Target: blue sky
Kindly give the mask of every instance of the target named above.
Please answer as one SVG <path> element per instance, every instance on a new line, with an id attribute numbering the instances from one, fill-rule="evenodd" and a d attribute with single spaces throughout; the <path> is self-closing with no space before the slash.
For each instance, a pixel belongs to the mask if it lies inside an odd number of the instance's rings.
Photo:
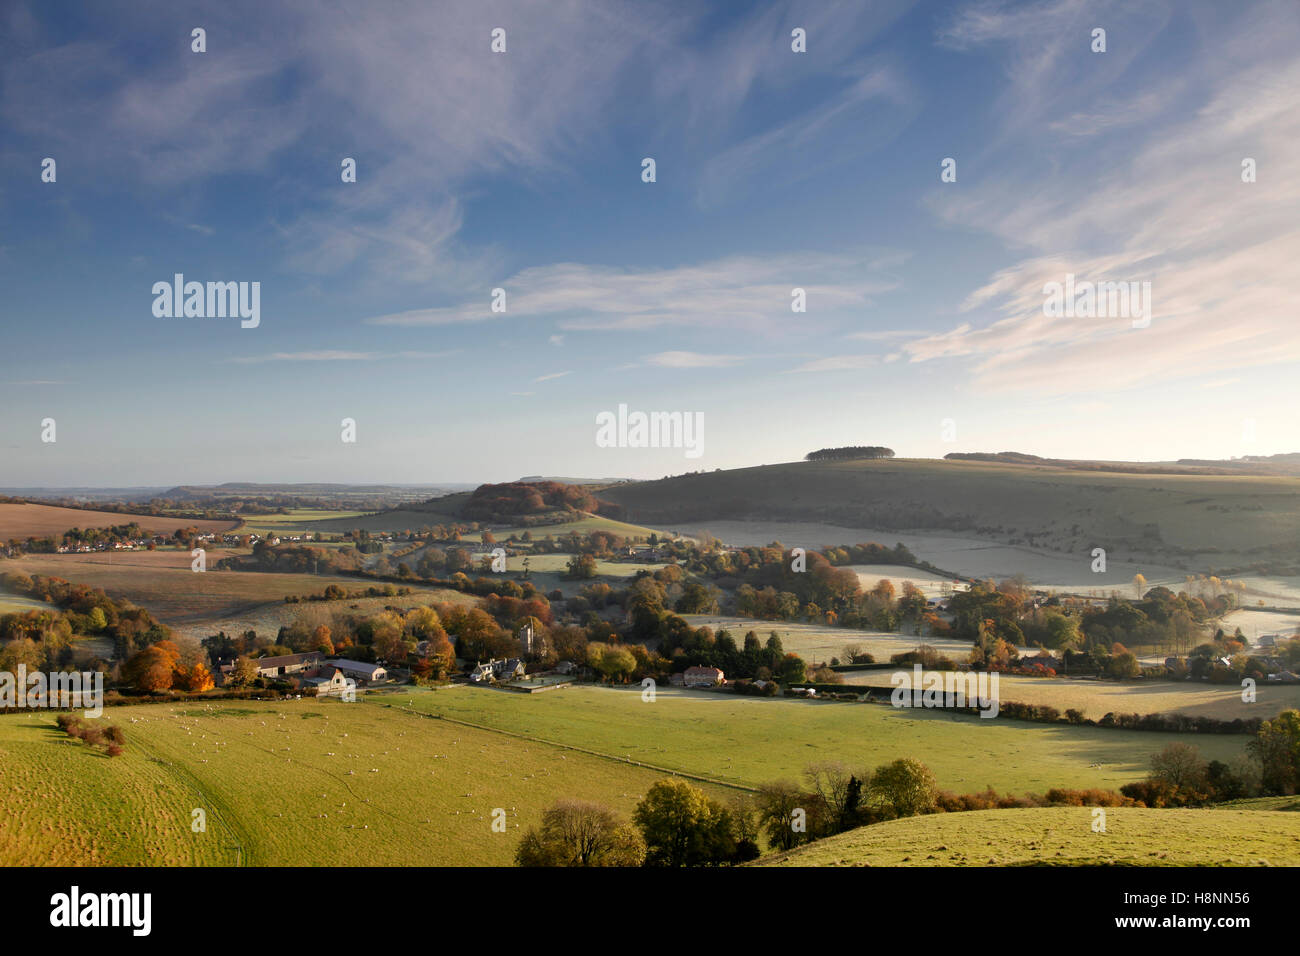
<path id="1" fill-rule="evenodd" d="M 0 16 L 0 408 L 0 486 L 216 483 L 229 480 L 391 482 L 510 480 L 524 474 L 640 477 L 792 460 L 827 444 L 885 444 L 908 456 L 1014 449 L 1048 456 L 1154 459 L 1296 452 L 1297 260 L 1300 255 L 1300 9 L 1295 3 L 1057 3 L 281 3 L 8 4 Z M 1128 318 L 1044 318 L 1042 286 L 1069 273 L 1096 281 L 1151 281 L 1152 323 L 1137 330 Z M 153 316 L 151 286 L 180 272 L 189 280 L 261 282 L 261 323 Z M 687 460 L 680 449 L 597 448 L 594 417 L 618 407 L 704 414 L 704 455 Z M 357 420 L 358 442 L 339 441 L 342 418 Z M 807 313 L 791 313 L 793 287 L 807 289 Z M 357 183 L 340 181 L 342 158 L 356 158 Z M 944 157 L 957 159 L 957 182 L 939 181 Z M 492 288 L 506 289 L 506 313 L 489 311 Z M 642 158 L 655 158 L 657 182 L 641 182 Z M 506 53 L 489 50 L 494 27 L 506 29 Z M 806 29 L 807 53 L 791 51 L 792 29 Z M 41 182 L 42 158 L 56 159 L 57 181 Z M 191 52 L 193 28 L 206 29 L 207 52 Z M 40 442 L 44 418 L 57 421 L 57 442 Z M 1244 157 L 1257 161 L 1257 182 L 1241 182 Z M 1106 29 L 1106 52 L 1090 50 L 1095 27 Z"/>

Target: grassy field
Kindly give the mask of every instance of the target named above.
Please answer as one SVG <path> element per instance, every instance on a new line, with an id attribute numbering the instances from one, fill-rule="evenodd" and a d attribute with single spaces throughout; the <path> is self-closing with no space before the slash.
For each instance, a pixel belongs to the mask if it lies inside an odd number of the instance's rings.
<path id="1" fill-rule="evenodd" d="M 315 530 L 325 521 L 344 522 L 368 513 L 359 511 L 343 511 L 304 509 L 295 509 L 286 514 L 248 515 L 238 530 L 242 533 L 256 533 L 263 536 L 274 534 L 291 534 Z"/>
<path id="2" fill-rule="evenodd" d="M 322 513 L 318 519 L 304 524 L 299 530 L 320 531 L 331 533 L 341 533 L 357 529 L 373 532 L 388 531 L 417 531 L 421 528 L 464 523 L 464 519 L 449 513 L 404 508 L 380 513 L 344 512 Z"/>
<path id="3" fill-rule="evenodd" d="M 560 524 L 538 527 L 513 527 L 507 526 L 500 529 L 493 527 L 493 532 L 498 539 L 503 539 L 512 534 L 521 534 L 528 530 L 534 538 L 544 538 L 548 533 L 557 536 L 573 532 L 584 534 L 599 530 L 606 531 L 629 538 L 636 537 L 648 537 L 653 534 L 664 535 L 664 531 L 642 525 L 625 522 L 602 516 L 587 514 L 581 519 Z"/>
<path id="4" fill-rule="evenodd" d="M 27 503 L 0 503 L 0 539 L 53 536 L 57 538 L 72 528 L 98 528 L 135 523 L 151 534 L 172 534 L 179 528 L 194 526 L 203 531 L 224 531 L 235 527 L 236 522 L 173 517 L 126 514 L 114 512 L 97 511 Z"/>
<path id="5" fill-rule="evenodd" d="M 330 533 L 340 533 L 355 529 L 398 532 L 442 525 L 469 524 L 469 520 L 453 511 L 419 510 L 404 508 L 380 513 L 309 511 L 295 511 L 291 515 L 250 517 L 245 530 L 259 530 L 263 527 L 271 531 L 320 531 Z M 646 537 L 657 532 L 651 528 L 594 515 L 586 515 L 578 520 L 551 525 L 525 527 L 493 524 L 489 528 L 501 542 L 511 535 L 529 531 L 534 538 L 542 538 L 549 534 L 557 536 L 571 532 L 588 533 L 595 530 L 606 530 L 627 537 Z M 474 542 L 481 541 L 481 532 L 469 532 L 463 536 L 463 541 Z M 449 496 L 461 502 L 465 496 Z"/>
<path id="6" fill-rule="evenodd" d="M 0 828 L 0 866 L 132 865 L 150 861 L 156 865 L 221 865 L 235 862 L 230 835 L 213 820 L 207 835 L 190 834 L 190 810 L 201 804 L 189 775 L 153 762 L 143 749 L 133 745 L 124 756 L 114 759 L 66 738 L 55 725 L 52 713 L 37 712 L 0 716 L 0 805 L 4 823 Z M 124 710 L 107 713 L 106 722 L 133 729 Z"/>
<path id="7" fill-rule="evenodd" d="M 44 602 L 24 596 L 0 592 L 0 614 L 23 612 L 34 610 L 48 609 L 53 606 Z"/>
<path id="8" fill-rule="evenodd" d="M 946 789 L 1036 792 L 1051 786 L 1114 786 L 1142 775 L 1147 754 L 1179 736 L 1047 727 L 898 712 L 875 706 L 752 699 L 665 690 L 650 704 L 637 691 L 580 687 L 527 696 L 480 688 L 457 688 L 375 694 L 354 705 L 333 701 L 176 703 L 110 709 L 104 718 L 127 731 L 126 754 L 113 760 L 63 737 L 45 711 L 0 717 L 0 865 L 509 865 L 521 832 L 560 796 L 575 796 L 604 803 L 626 817 L 650 784 L 674 770 L 707 778 L 695 782 L 718 800 L 775 777 L 795 777 L 808 763 L 830 759 L 867 767 L 907 754 L 927 761 Z M 1074 817 L 1088 810 L 1065 810 L 1026 829 L 994 817 L 986 834 L 980 813 L 928 817 L 916 822 L 957 829 L 933 835 L 934 844 L 955 848 L 947 857 L 918 843 L 916 834 L 884 842 L 872 837 L 870 862 L 985 862 L 971 854 L 985 852 L 1005 863 L 1072 852 Z M 1278 844 L 1296 817 L 1242 810 L 1257 821 L 1237 845 L 1217 841 L 1233 859 L 1279 861 Z M 1165 836 L 1128 829 L 1131 811 L 1109 810 L 1110 843 L 1097 861 L 1127 861 L 1133 843 Z M 1193 738 L 1206 755 L 1225 759 L 1242 744 L 1234 737 Z M 826 843 L 812 847 L 834 863 L 859 851 Z M 496 808 L 506 811 L 507 833 L 493 833 L 490 820 Z M 207 813 L 207 832 L 191 832 L 191 810 Z"/>
<path id="9" fill-rule="evenodd" d="M 954 582 L 950 577 L 920 570 L 908 566 L 890 565 L 846 565 L 847 569 L 856 573 L 864 590 L 870 590 L 883 580 L 891 581 L 897 594 L 901 594 L 905 583 L 910 583 L 919 589 L 929 599 L 936 599 L 944 595 L 945 590 L 951 591 Z M 957 590 L 964 590 L 967 586 L 963 583 L 957 586 Z"/>
<path id="10" fill-rule="evenodd" d="M 432 719 L 379 704 L 305 700 L 297 702 L 157 705 L 110 709 L 105 718 L 126 729 L 126 753 L 113 760 L 62 737 L 48 712 L 0 717 L 0 865 L 510 865 L 520 836 L 557 798 L 578 794 L 605 804 L 627 817 L 644 791 L 663 774 L 616 761 Z M 206 810 L 207 832 L 191 832 L 192 809 Z M 492 813 L 498 807 L 506 812 L 507 833 L 492 832 Z M 714 797 L 725 798 L 728 790 L 706 787 Z"/>
<path id="11" fill-rule="evenodd" d="M 103 588 L 111 596 L 127 599 L 152 611 L 160 620 L 184 634 L 206 636 L 224 629 L 229 633 L 246 629 L 273 632 L 299 615 L 349 609 L 356 603 L 363 614 L 381 610 L 388 604 L 407 606 L 441 600 L 465 602 L 473 599 L 457 591 L 412 586 L 412 596 L 286 605 L 284 596 L 318 594 L 333 582 L 352 592 L 376 583 L 345 576 L 209 570 L 199 574 L 191 570 L 189 552 L 176 551 L 141 552 L 113 554 L 69 555 L 31 555 L 5 563 L 6 569 L 31 574 L 55 575 L 77 583 Z M 213 560 L 223 552 L 213 552 L 208 557 Z"/>
<path id="12" fill-rule="evenodd" d="M 529 557 L 529 579 L 540 592 L 547 593 L 559 589 L 566 597 L 575 595 L 595 580 L 564 579 L 563 574 L 572 556 L 568 554 L 546 554 Z M 627 586 L 628 580 L 642 571 L 656 572 L 665 564 L 612 561 L 597 559 L 597 580 L 603 580 L 615 587 Z M 521 574 L 524 569 L 522 556 L 507 558 L 507 571 L 513 575 Z"/>
<path id="13" fill-rule="evenodd" d="M 1300 685 L 1258 684 L 1256 702 L 1247 704 L 1241 700 L 1242 689 L 1237 685 L 1216 685 L 1197 681 L 1181 682 L 1122 682 L 1001 675 L 999 679 L 999 695 L 1001 700 L 1038 705 L 1050 705 L 1062 711 L 1073 708 L 1096 720 L 1108 713 L 1179 713 L 1225 720 L 1273 717 L 1282 710 L 1300 708 Z M 891 688 L 889 671 L 843 672 L 846 684 Z"/>
<path id="14" fill-rule="evenodd" d="M 788 852 L 771 854 L 756 865 L 807 866 L 978 866 L 987 865 L 1300 866 L 1300 818 L 1295 797 L 1263 804 L 1291 809 L 1182 809 L 1106 808 L 1105 832 L 1093 832 L 1091 807 L 1057 807 L 963 812 L 912 817 L 853 830 Z"/>
<path id="15" fill-rule="evenodd" d="M 1179 740 L 1196 744 L 1206 759 L 1227 760 L 1244 751 L 1246 736 L 1170 734 L 1046 725 L 854 703 L 750 698 L 721 693 L 659 689 L 655 702 L 642 701 L 639 688 L 615 689 L 586 685 L 527 697 L 477 688 L 459 687 L 397 695 L 391 699 L 421 711 L 591 749 L 669 769 L 706 776 L 724 782 L 753 786 L 779 778 L 797 778 L 807 765 L 819 761 L 839 761 L 854 769 L 869 768 L 906 756 L 923 760 L 933 771 L 943 789 L 966 793 L 992 786 L 1000 792 L 1042 792 L 1052 787 L 1113 788 L 1146 777 L 1150 755 Z"/>

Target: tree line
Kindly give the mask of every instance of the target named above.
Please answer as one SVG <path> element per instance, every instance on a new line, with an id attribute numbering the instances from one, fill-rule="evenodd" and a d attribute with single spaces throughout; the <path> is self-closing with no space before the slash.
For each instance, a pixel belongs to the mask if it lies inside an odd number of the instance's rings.
<path id="1" fill-rule="evenodd" d="M 893 458 L 895 454 L 894 450 L 883 446 L 842 446 L 821 449 L 807 453 L 805 457 L 806 461 L 824 461 Z"/>

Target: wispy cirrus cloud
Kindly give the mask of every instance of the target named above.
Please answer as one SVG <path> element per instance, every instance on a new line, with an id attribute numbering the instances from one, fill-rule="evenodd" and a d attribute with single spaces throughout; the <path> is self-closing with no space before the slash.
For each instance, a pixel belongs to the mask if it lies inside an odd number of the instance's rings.
<path id="1" fill-rule="evenodd" d="M 1007 0 L 980 0 L 955 7 L 941 24 L 936 40 L 942 46 L 961 51 L 996 50 L 1008 81 L 990 111 L 1001 120 L 998 127 L 989 131 L 989 148 L 1003 147 L 1017 135 L 1030 134 L 1043 125 L 1045 116 L 1087 112 L 1105 97 L 1103 91 L 1128 69 L 1174 14 L 1175 4 L 1163 0 L 1136 5 L 1119 0 L 1046 0 L 1037 4 Z M 1110 39 L 1105 54 L 1092 54 L 1090 47 L 1092 29 L 1104 27 Z"/>
<path id="2" fill-rule="evenodd" d="M 262 355 L 234 357 L 224 360 L 231 363 L 244 364 L 259 364 L 275 362 L 328 362 L 401 360 L 424 360 L 441 358 L 456 354 L 458 350 L 440 351 L 426 351 L 410 350 L 387 352 L 336 350 L 313 350 L 294 352 L 278 352 Z"/>
<path id="3" fill-rule="evenodd" d="M 868 330 L 850 333 L 844 337 L 848 339 L 864 341 L 887 341 L 897 339 L 917 338 L 927 336 L 927 332 L 918 330 L 896 329 L 883 329 L 881 330 Z"/>
<path id="4" fill-rule="evenodd" d="M 809 308 L 829 314 L 868 307 L 872 296 L 897 288 L 901 281 L 882 267 L 882 260 L 868 254 L 803 252 L 779 256 L 736 256 L 693 265 L 662 269 L 625 269 L 570 263 L 528 268 L 499 283 L 507 292 L 505 313 L 492 313 L 490 290 L 484 287 L 481 299 L 455 306 L 420 309 L 366 318 L 370 325 L 421 326 L 524 317 L 550 317 L 564 330 L 641 330 L 665 325 L 775 327 L 790 315 L 793 288 L 804 288 Z"/>
<path id="5" fill-rule="evenodd" d="M 828 357 L 809 361 L 786 371 L 790 374 L 803 373 L 828 372 L 850 370 L 858 370 L 874 366 L 880 361 L 878 356 L 870 354 L 844 355 Z"/>
<path id="6" fill-rule="evenodd" d="M 1031 254 L 1001 269 L 969 294 L 961 307 L 973 317 L 954 328 L 902 344 L 900 350 L 913 362 L 958 358 L 970 369 L 970 384 L 984 392 L 1021 391 L 1055 394 L 1130 387 L 1300 359 L 1300 338 L 1293 329 L 1300 296 L 1289 278 L 1300 255 L 1300 157 L 1293 145 L 1300 137 L 1300 15 L 1283 5 L 1265 4 L 1200 50 L 1201 66 L 1184 78 L 1197 105 L 1157 127 L 1109 139 L 1104 152 L 1062 152 L 1050 165 L 1027 163 L 1008 153 L 1004 172 L 957 190 L 941 190 L 929 199 L 930 208 L 954 226 L 987 230 L 1007 244 Z M 1151 326 L 1134 330 L 1128 318 L 1047 318 L 1043 313 L 1044 283 L 1062 281 L 1067 273 L 1092 281 L 1150 281 L 1154 306 Z M 1039 72 L 1018 61 L 1011 72 L 1013 89 L 1036 84 L 1043 88 L 1018 94 L 1050 102 L 1068 116 L 1085 97 L 1070 89 L 1078 71 Z M 999 14 L 966 34 L 991 42 L 1002 29 L 1021 37 L 1026 27 Z M 1261 171 L 1257 182 L 1242 182 L 1242 158 L 1252 157 Z M 1077 14 L 1077 4 L 1060 3 L 1050 9 Z"/>
<path id="7" fill-rule="evenodd" d="M 742 363 L 746 360 L 741 356 L 722 354 L 708 354 L 690 351 L 668 351 L 646 356 L 641 360 L 644 365 L 666 368 L 716 368 L 731 367 Z"/>
<path id="8" fill-rule="evenodd" d="M 257 224 L 284 243 L 287 268 L 325 274 L 349 265 L 408 282 L 435 280 L 478 259 L 451 241 L 461 227 L 462 196 L 484 177 L 506 173 L 525 183 L 538 176 L 567 175 L 586 142 L 606 129 L 605 118 L 627 84 L 637 82 L 658 44 L 673 45 L 690 21 L 670 11 L 622 0 L 522 6 L 506 0 L 437 4 L 396 0 L 380 16 L 324 15 L 312 0 L 265 5 L 257 0 L 232 0 L 202 12 L 208 52 L 192 53 L 188 29 L 157 13 L 156 5 L 109 4 L 112 26 L 71 41 L 16 4 L 0 23 L 0 37 L 9 34 L 0 62 L 0 117 L 13 135 L 23 137 L 71 168 L 95 169 L 96 181 L 135 186 L 140 195 L 183 194 L 188 198 L 219 176 L 272 176 L 290 151 L 312 157 L 317 175 L 279 175 L 280 199 L 272 221 Z M 508 55 L 490 53 L 490 30 L 508 24 Z M 357 182 L 342 184 L 339 163 L 345 155 L 358 161 Z M 556 55 L 560 49 L 583 51 L 580 56 Z"/>
<path id="9" fill-rule="evenodd" d="M 764 178 L 786 181 L 808 179 L 834 165 L 861 160 L 863 154 L 889 143 L 915 115 L 918 108 L 909 87 L 899 71 L 887 65 L 879 64 L 861 68 L 865 71 L 835 97 L 811 111 L 749 137 L 719 152 L 703 165 L 697 190 L 697 202 L 706 207 L 716 206 L 741 186 Z M 856 130 L 852 138 L 842 135 L 847 127 Z"/>

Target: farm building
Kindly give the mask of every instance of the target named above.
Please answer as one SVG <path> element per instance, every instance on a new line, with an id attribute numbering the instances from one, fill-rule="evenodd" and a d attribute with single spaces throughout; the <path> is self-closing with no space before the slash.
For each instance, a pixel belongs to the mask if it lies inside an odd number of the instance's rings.
<path id="1" fill-rule="evenodd" d="M 360 662 L 344 659 L 337 659 L 329 662 L 330 665 L 342 671 L 343 675 L 364 683 L 370 683 L 387 678 L 387 672 L 385 668 L 377 664 Z"/>
<path id="2" fill-rule="evenodd" d="M 324 654 L 320 652 L 305 653 L 262 658 L 255 661 L 260 677 L 273 678 L 294 675 L 314 670 L 321 665 L 324 659 Z"/>

